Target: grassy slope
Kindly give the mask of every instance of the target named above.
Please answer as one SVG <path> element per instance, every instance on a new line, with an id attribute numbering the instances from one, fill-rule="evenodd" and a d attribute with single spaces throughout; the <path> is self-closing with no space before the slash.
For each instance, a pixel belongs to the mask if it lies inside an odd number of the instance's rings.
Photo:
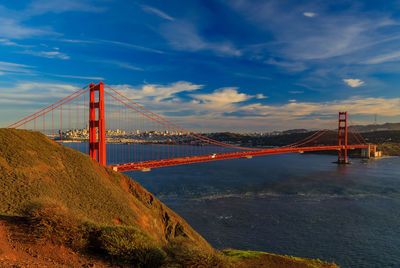
<path id="1" fill-rule="evenodd" d="M 287 267 L 306 268 L 317 268 L 321 267 L 326 268 L 337 268 L 338 266 L 334 264 L 329 263 L 318 260 L 303 258 L 289 256 L 285 256 L 263 252 L 255 251 L 248 251 L 228 249 L 222 252 L 227 256 L 228 256 L 237 261 L 236 266 L 239 267 L 266 267 L 283 268 Z"/>
<path id="2" fill-rule="evenodd" d="M 181 218 L 138 184 L 125 175 L 114 172 L 93 161 L 86 155 L 58 144 L 48 139 L 40 133 L 21 130 L 5 129 L 0 129 L 0 214 L 21 216 L 25 215 L 26 209 L 36 203 L 56 203 L 67 210 L 69 214 L 91 224 L 104 227 L 91 227 L 84 232 L 99 235 L 103 247 L 111 253 L 116 250 L 127 253 L 132 247 L 128 245 L 135 239 L 146 239 L 147 235 L 154 238 L 162 254 L 167 254 L 167 267 L 175 265 L 179 266 L 225 267 L 229 266 L 252 267 L 256 265 L 260 267 L 337 267 L 314 261 L 310 261 L 315 266 L 304 266 L 305 259 L 301 259 L 264 253 L 243 257 L 242 255 L 226 251 L 224 255 L 214 251 L 208 243 Z M 72 220 L 73 224 L 64 230 L 79 232 L 81 227 L 73 227 L 76 221 Z M 127 226 L 119 229 L 111 226 Z M 134 230 L 139 230 L 143 232 L 144 236 Z M 57 223 L 58 218 L 54 217 L 53 222 Z M 100 241 L 95 239 L 95 243 Z"/>
<path id="3" fill-rule="evenodd" d="M 21 130 L 0 129 L 0 214 L 19 215 L 29 203 L 55 200 L 63 205 L 74 214 L 97 224 L 114 224 L 131 225 L 139 228 L 161 242 L 165 241 L 176 236 L 187 236 L 197 243 L 205 247 L 209 247 L 206 241 L 199 235 L 182 219 L 139 185 L 126 176 L 112 171 L 91 160 L 88 156 L 66 147 L 60 145 L 46 138 L 40 133 Z"/>

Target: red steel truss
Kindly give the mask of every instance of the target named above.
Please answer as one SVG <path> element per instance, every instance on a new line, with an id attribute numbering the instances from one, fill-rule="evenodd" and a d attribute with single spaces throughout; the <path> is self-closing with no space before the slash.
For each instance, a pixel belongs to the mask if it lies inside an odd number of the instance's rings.
<path id="1" fill-rule="evenodd" d="M 342 145 L 343 146 L 323 146 L 311 147 L 289 148 L 267 149 L 263 149 L 256 151 L 241 152 L 233 153 L 217 154 L 198 156 L 192 156 L 188 157 L 180 158 L 157 160 L 153 160 L 133 163 L 129 163 L 116 165 L 110 165 L 109 167 L 116 171 L 122 172 L 139 170 L 144 171 L 153 168 L 171 166 L 204 162 L 220 160 L 239 158 L 250 158 L 254 156 L 259 156 L 276 154 L 291 153 L 300 153 L 314 151 L 322 151 L 335 150 L 340 151 L 342 150 L 368 148 L 369 145 L 350 145 L 346 146 Z"/>

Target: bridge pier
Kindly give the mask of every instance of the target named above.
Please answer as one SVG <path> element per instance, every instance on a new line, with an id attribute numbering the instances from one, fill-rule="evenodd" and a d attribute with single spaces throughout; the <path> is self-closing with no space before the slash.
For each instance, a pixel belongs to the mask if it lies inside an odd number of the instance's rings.
<path id="1" fill-rule="evenodd" d="M 378 146 L 369 144 L 367 148 L 365 148 L 361 149 L 361 157 L 364 158 L 369 158 L 367 159 L 374 158 L 378 158 L 382 156 L 382 152 L 381 151 L 377 151 L 377 147 Z"/>
<path id="2" fill-rule="evenodd" d="M 369 146 L 366 148 L 362 148 L 361 151 L 361 156 L 362 158 L 366 158 L 370 159 L 371 157 L 371 145 L 367 145 Z"/>

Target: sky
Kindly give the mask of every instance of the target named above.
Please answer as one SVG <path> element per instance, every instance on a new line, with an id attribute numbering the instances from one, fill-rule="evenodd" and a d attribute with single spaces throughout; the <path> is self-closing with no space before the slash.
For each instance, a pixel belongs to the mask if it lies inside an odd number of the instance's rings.
<path id="1" fill-rule="evenodd" d="M 6 126 L 58 100 L 89 83 L 102 81 L 156 113 L 195 131 L 236 131 L 243 132 L 280 130 L 298 128 L 317 129 L 336 126 L 338 111 L 348 111 L 352 122 L 362 124 L 374 123 L 375 114 L 379 123 L 400 121 L 400 98 L 399 93 L 400 71 L 400 1 L 298 0 L 193 0 L 189 1 L 173 0 L 166 1 L 106 0 L 34 0 L 30 1 L 0 1 L 0 126 Z"/>

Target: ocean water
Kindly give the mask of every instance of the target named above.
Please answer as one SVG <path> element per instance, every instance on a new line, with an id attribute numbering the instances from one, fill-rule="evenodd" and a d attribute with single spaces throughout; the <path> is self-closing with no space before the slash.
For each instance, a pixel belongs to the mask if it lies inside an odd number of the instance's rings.
<path id="1" fill-rule="evenodd" d="M 126 174 L 141 184 L 179 214 L 197 231 L 217 249 L 230 248 L 267 251 L 272 253 L 314 258 L 335 262 L 342 267 L 400 267 L 400 157 L 395 157 L 370 160 L 352 159 L 353 165 L 341 166 L 331 163 L 337 159 L 332 155 L 302 154 L 286 154 L 257 157 L 250 159 L 236 159 L 154 169 L 149 172 L 127 172 Z"/>

